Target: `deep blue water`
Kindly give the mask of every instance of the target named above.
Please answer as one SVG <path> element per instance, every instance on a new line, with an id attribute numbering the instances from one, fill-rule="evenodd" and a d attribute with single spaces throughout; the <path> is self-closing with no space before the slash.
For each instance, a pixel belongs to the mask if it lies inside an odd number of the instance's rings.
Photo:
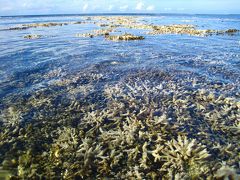
<path id="1" fill-rule="evenodd" d="M 46 74 L 54 70 L 59 70 L 65 75 L 70 75 L 97 64 L 113 61 L 119 62 L 119 66 L 113 66 L 111 70 L 116 69 L 120 72 L 135 69 L 159 68 L 165 71 L 173 71 L 178 70 L 189 71 L 198 76 L 203 76 L 209 80 L 235 84 L 238 88 L 240 79 L 240 32 L 232 36 L 226 35 L 216 36 L 200 37 L 185 35 L 158 35 L 154 36 L 143 34 L 146 38 L 142 41 L 124 42 L 113 42 L 105 40 L 103 37 L 89 38 L 77 38 L 75 34 L 88 32 L 94 29 L 100 29 L 96 25 L 90 24 L 83 24 L 79 25 L 74 25 L 60 26 L 45 28 L 34 28 L 18 31 L 0 31 L 0 96 L 2 97 L 19 92 L 24 93 L 38 88 L 47 87 L 51 84 L 52 80 L 41 78 Z M 215 29 L 219 30 L 234 29 L 240 29 L 240 15 L 183 15 L 161 14 L 159 15 L 141 15 L 140 20 L 149 23 L 166 25 L 169 24 L 190 24 L 197 25 L 198 29 Z M 22 24 L 46 22 L 73 22 L 83 20 L 87 15 L 62 15 L 58 16 L 30 16 L 0 17 L 0 29 L 4 29 Z M 32 40 L 24 39 L 23 36 L 29 34 L 42 34 L 43 38 Z M 125 30 L 137 34 L 141 34 L 145 31 L 139 30 Z"/>

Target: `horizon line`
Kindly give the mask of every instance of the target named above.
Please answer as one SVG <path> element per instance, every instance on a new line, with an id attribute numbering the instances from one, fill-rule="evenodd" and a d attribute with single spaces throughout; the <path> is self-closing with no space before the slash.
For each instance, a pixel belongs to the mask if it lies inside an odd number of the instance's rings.
<path id="1" fill-rule="evenodd" d="M 28 14 L 10 15 L 0 15 L 0 17 L 20 17 L 37 16 L 78 16 L 81 15 L 79 16 L 91 15 L 89 16 L 96 15 L 240 15 L 240 14 L 230 13 L 222 13 L 224 14 L 216 13 L 183 13 L 164 13 L 166 12 L 160 13 L 144 13 L 128 12 L 123 13 L 119 12 L 120 13 L 68 13 L 50 14 Z"/>

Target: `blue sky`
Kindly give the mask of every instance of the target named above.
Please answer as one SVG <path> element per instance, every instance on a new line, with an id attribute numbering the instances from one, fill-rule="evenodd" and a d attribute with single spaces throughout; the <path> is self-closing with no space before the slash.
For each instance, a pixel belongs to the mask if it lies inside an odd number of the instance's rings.
<path id="1" fill-rule="evenodd" d="M 127 13 L 131 12 L 136 13 L 200 13 L 223 14 L 240 14 L 240 0 L 0 0 L 0 15 L 11 15 L 34 14 L 50 14 L 73 13 Z"/>

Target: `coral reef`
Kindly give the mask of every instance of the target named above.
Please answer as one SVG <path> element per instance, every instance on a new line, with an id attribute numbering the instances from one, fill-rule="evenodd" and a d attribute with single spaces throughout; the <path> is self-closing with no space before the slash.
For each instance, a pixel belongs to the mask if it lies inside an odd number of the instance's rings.
<path id="1" fill-rule="evenodd" d="M 225 165 L 223 166 L 219 169 L 217 171 L 214 177 L 217 179 L 231 179 L 235 180 L 236 178 L 236 180 L 240 178 L 239 174 L 238 176 L 235 169 L 230 167 L 226 165 Z"/>
<path id="2" fill-rule="evenodd" d="M 186 136 L 182 136 L 178 135 L 177 141 L 174 139 L 166 143 L 166 147 L 163 151 L 164 156 L 162 157 L 166 159 L 163 161 L 167 161 L 163 164 L 163 169 L 164 167 L 167 172 L 167 169 L 173 169 L 173 171 L 184 172 L 188 172 L 188 174 L 187 175 L 193 179 L 197 178 L 201 173 L 203 174 L 207 172 L 207 168 L 205 159 L 206 160 L 209 156 L 209 155 L 206 149 L 206 147 L 196 143 L 196 139 L 189 141 Z"/>
<path id="3" fill-rule="evenodd" d="M 22 24 L 21 26 L 8 28 L 7 30 L 24 30 L 32 28 L 42 27 L 46 27 L 61 26 L 70 24 L 68 23 L 59 23 L 51 22 L 49 23 L 43 23 L 27 24 Z"/>
<path id="4" fill-rule="evenodd" d="M 235 29 L 231 30 L 232 29 L 226 30 L 200 30 L 196 29 L 196 27 L 192 25 L 186 25 L 178 24 L 180 25 L 176 25 L 160 26 L 152 26 L 153 31 L 152 31 L 148 33 L 152 35 L 161 34 L 186 34 L 196 36 L 208 36 L 212 35 L 229 34 L 233 34 L 237 32 L 239 32 L 240 31 Z"/>
<path id="5" fill-rule="evenodd" d="M 238 139 L 239 125 L 239 100 L 224 95 L 229 89 L 228 85 L 217 86 L 211 82 L 183 78 L 182 82 L 176 79 L 174 74 L 156 70 L 137 71 L 126 75 L 114 83 L 109 84 L 105 81 L 109 73 L 99 73 L 95 66 L 85 71 L 70 76 L 59 70 L 48 72 L 44 78 L 57 77 L 61 79 L 61 84 L 53 83 L 51 88 L 38 90 L 24 100 L 14 98 L 14 106 L 5 108 L 1 111 L 0 128 L 0 161 L 5 174 L 13 178 L 32 179 L 46 178 L 81 179 L 101 179 L 105 178 L 132 179 L 219 179 L 225 178 L 237 179 L 239 171 L 239 143 Z M 3 99 L 4 104 L 8 104 L 10 99 Z M 31 115 L 31 122 L 26 121 Z M 188 88 L 190 83 L 193 88 Z M 224 160 L 226 165 L 221 165 Z M 215 92 L 221 92 L 221 96 Z"/>
<path id="6" fill-rule="evenodd" d="M 123 41 L 138 40 L 142 40 L 145 38 L 142 36 L 137 36 L 130 34 L 124 33 L 126 34 L 120 35 L 110 35 L 106 36 L 107 41 L 108 40 L 115 41 Z"/>
<path id="7" fill-rule="evenodd" d="M 128 16 L 130 17 L 119 16 L 116 16 L 112 17 L 95 17 L 90 20 L 95 20 L 96 22 L 101 21 L 99 22 L 103 21 L 105 23 L 96 23 L 101 27 L 110 27 L 115 29 L 119 27 L 121 27 L 131 29 L 138 29 L 149 30 L 148 34 L 152 35 L 165 34 L 185 34 L 195 36 L 202 36 L 219 35 L 223 35 L 225 34 L 232 35 L 239 32 L 240 31 L 236 29 L 220 30 L 215 30 L 211 29 L 205 30 L 196 29 L 198 28 L 194 25 L 183 24 L 163 25 L 147 24 L 139 21 L 139 17 L 134 17 Z"/>
<path id="8" fill-rule="evenodd" d="M 23 118 L 22 116 L 22 112 L 18 109 L 15 107 L 9 107 L 7 108 L 3 111 L 1 112 L 0 117 L 1 122 L 6 126 L 15 126 L 19 124 Z"/>
<path id="9" fill-rule="evenodd" d="M 27 39 L 38 39 L 42 37 L 42 35 L 30 34 L 32 35 L 25 35 L 24 38 Z"/>
<path id="10" fill-rule="evenodd" d="M 0 104 L 0 178 L 19 179 L 239 179 L 240 169 L 240 145 L 239 141 L 240 129 L 240 120 L 239 83 L 221 82 L 187 70 L 168 69 L 150 66 L 142 68 L 130 66 L 126 68 L 118 68 L 123 66 L 126 60 L 122 61 L 120 57 L 131 55 L 132 51 L 122 55 L 116 54 L 103 60 L 98 58 L 96 63 L 91 62 L 82 68 L 74 67 L 73 73 L 67 70 L 67 65 L 51 64 L 41 72 L 33 72 L 21 73 L 9 78 L 8 83 L 1 86 L 7 91 L 12 87 L 16 89 L 23 87 L 22 91 L 16 91 L 1 95 Z M 157 25 L 144 23 L 140 17 L 100 16 L 93 17 L 87 17 L 82 21 L 67 23 L 44 23 L 23 25 L 9 30 L 17 30 L 41 27 L 47 27 L 90 23 L 99 28 L 86 34 L 76 34 L 77 37 L 104 38 L 114 41 L 143 40 L 144 36 L 137 36 L 130 34 L 116 35 L 111 33 L 131 29 L 146 30 L 141 34 L 147 33 L 151 35 L 164 34 L 181 34 L 197 36 L 232 34 L 239 33 L 235 28 L 224 31 L 212 30 L 199 30 L 195 25 Z M 87 44 L 85 48 L 96 47 L 94 43 Z M 29 35 L 25 38 L 38 38 L 38 35 Z M 88 54 L 82 53 L 79 59 L 84 59 Z M 116 49 L 123 43 L 115 43 Z M 22 75 L 20 79 L 13 81 L 15 77 Z M 33 82 L 37 82 L 37 86 L 31 87 Z M 74 60 L 80 56 L 73 54 Z M 68 54 L 64 52 L 64 57 L 69 58 Z M 123 46 L 124 52 L 129 50 Z M 222 71 L 215 66 L 216 71 Z M 100 46 L 100 53 L 104 53 Z M 111 45 L 113 43 L 103 42 Z"/>
<path id="11" fill-rule="evenodd" d="M 9 180 L 11 177 L 12 176 L 11 172 L 5 170 L 1 170 L 0 168 L 0 179 L 5 180 Z"/>
<path id="12" fill-rule="evenodd" d="M 115 29 L 101 29 L 97 30 L 93 30 L 91 33 L 77 34 L 76 33 L 76 37 L 90 37 L 91 38 L 99 36 L 109 36 L 110 33 L 115 31 L 113 30 Z"/>
<path id="13" fill-rule="evenodd" d="M 153 35 L 164 34 L 184 34 L 194 36 L 199 36 L 222 35 L 233 35 L 240 32 L 240 30 L 236 29 L 221 30 L 207 29 L 206 30 L 202 29 L 197 29 L 196 25 L 183 24 L 161 25 L 151 24 L 147 24 L 142 21 L 140 17 L 122 16 L 111 16 L 107 17 L 103 16 L 98 16 L 94 17 L 89 17 L 82 21 L 70 22 L 64 22 L 60 23 L 56 22 L 43 23 L 27 24 L 23 24 L 19 26 L 15 27 L 11 27 L 7 29 L 2 30 L 24 30 L 32 28 L 45 27 L 61 26 L 70 25 L 93 24 L 98 26 L 107 28 L 108 29 L 97 30 L 90 32 L 82 34 L 76 34 L 76 37 L 88 37 L 92 38 L 98 36 L 108 36 L 110 32 L 112 32 L 120 28 L 135 29 L 144 30 L 148 30 L 147 34 Z M 122 35 L 123 37 L 110 36 L 110 39 L 118 40 L 122 40 L 128 39 Z M 142 39 L 143 37 L 139 35 L 138 39 Z M 133 39 L 137 38 L 134 35 Z"/>
<path id="14" fill-rule="evenodd" d="M 25 30 L 33 28 L 46 27 L 62 26 L 70 25 L 73 24 L 73 25 L 76 24 L 84 24 L 87 22 L 82 21 L 79 21 L 75 22 L 62 22 L 60 23 L 56 22 L 42 23 L 26 24 L 22 24 L 18 26 L 14 27 L 12 27 L 5 29 L 1 29 L 4 30 Z"/>

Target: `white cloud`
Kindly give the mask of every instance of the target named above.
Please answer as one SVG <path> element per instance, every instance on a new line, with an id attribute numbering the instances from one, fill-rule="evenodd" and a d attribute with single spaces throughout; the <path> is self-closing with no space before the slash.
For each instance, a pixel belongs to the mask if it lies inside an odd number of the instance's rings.
<path id="1" fill-rule="evenodd" d="M 9 11 L 13 9 L 14 8 L 10 7 L 6 6 L 7 7 L 1 7 L 0 10 L 3 11 Z"/>
<path id="2" fill-rule="evenodd" d="M 184 11 L 186 9 L 184 8 L 177 8 L 177 11 Z"/>
<path id="3" fill-rule="evenodd" d="M 22 6 L 23 7 L 27 7 L 30 6 L 26 3 L 23 3 Z"/>
<path id="4" fill-rule="evenodd" d="M 144 6 L 144 3 L 143 2 L 139 2 L 138 4 L 137 2 L 136 10 L 143 10 Z"/>
<path id="5" fill-rule="evenodd" d="M 146 9 L 148 11 L 152 11 L 156 8 L 152 5 L 149 5 Z"/>
<path id="6" fill-rule="evenodd" d="M 99 9 L 99 6 L 97 5 L 92 5 L 91 7 L 91 11 L 95 11 Z"/>
<path id="7" fill-rule="evenodd" d="M 165 11 L 172 11 L 172 8 L 164 8 Z"/>
<path id="8" fill-rule="evenodd" d="M 114 6 L 113 5 L 109 5 L 108 10 L 109 11 L 111 11 L 112 10 Z"/>
<path id="9" fill-rule="evenodd" d="M 89 5 L 88 4 L 84 4 L 83 8 L 81 9 L 84 11 L 86 11 L 88 9 Z"/>
<path id="10" fill-rule="evenodd" d="M 128 9 L 128 5 L 123 5 L 125 6 L 121 6 L 120 9 L 119 7 L 120 11 L 126 11 Z"/>

